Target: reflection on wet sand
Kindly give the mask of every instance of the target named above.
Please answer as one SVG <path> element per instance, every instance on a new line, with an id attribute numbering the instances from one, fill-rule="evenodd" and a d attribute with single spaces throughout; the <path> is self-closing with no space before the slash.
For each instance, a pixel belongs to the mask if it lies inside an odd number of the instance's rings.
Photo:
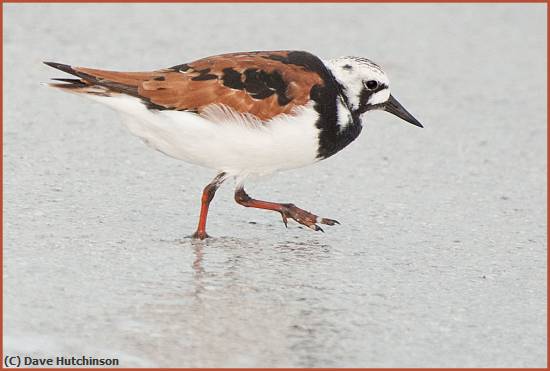
<path id="1" fill-rule="evenodd" d="M 334 310 L 322 302 L 322 297 L 329 296 L 332 291 L 330 287 L 325 287 L 323 281 L 303 274 L 312 264 L 320 267 L 332 254 L 330 246 L 317 240 L 299 241 L 285 241 L 274 244 L 268 243 L 262 245 L 253 240 L 221 237 L 200 241 L 188 240 L 181 244 L 192 248 L 194 258 L 192 264 L 193 288 L 189 293 L 191 313 L 186 321 L 197 324 L 204 321 L 208 323 L 226 321 L 233 323 L 235 332 L 225 336 L 239 338 L 245 329 L 256 325 L 260 331 L 261 327 L 269 326 L 269 332 L 277 331 L 283 343 L 279 344 L 295 354 L 294 364 L 303 367 L 311 367 L 321 362 L 330 363 L 328 346 L 335 346 L 334 340 L 339 331 L 337 322 L 325 317 L 335 314 Z M 199 326 L 201 334 L 195 334 L 194 339 L 205 338 L 204 327 Z M 262 341 L 262 330 L 253 335 L 258 338 L 254 341 Z"/>

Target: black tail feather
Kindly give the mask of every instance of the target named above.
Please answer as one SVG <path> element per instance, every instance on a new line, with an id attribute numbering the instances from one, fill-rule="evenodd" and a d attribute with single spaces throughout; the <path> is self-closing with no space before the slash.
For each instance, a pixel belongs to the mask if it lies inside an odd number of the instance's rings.
<path id="1" fill-rule="evenodd" d="M 53 62 L 48 62 L 44 61 L 43 63 L 49 66 L 60 70 L 64 72 L 78 76 L 78 72 L 74 70 L 71 66 L 59 63 Z"/>
<path id="2" fill-rule="evenodd" d="M 43 63 L 49 66 L 70 74 L 74 75 L 85 81 L 73 79 L 53 79 L 55 80 L 72 83 L 71 87 L 80 87 L 83 85 L 96 85 L 108 88 L 115 92 L 123 93 L 134 96 L 139 97 L 138 91 L 137 87 L 103 79 L 75 70 L 69 65 L 53 62 L 48 62 L 44 61 Z"/>
<path id="3" fill-rule="evenodd" d="M 77 85 L 88 85 L 83 80 L 79 79 L 75 79 L 57 78 L 52 78 L 51 80 L 57 81 L 64 82 Z"/>
<path id="4" fill-rule="evenodd" d="M 93 84 L 100 84 L 100 80 L 95 77 L 85 73 L 80 72 L 72 68 L 72 66 L 64 64 L 53 62 L 42 62 L 45 64 L 51 67 L 58 69 L 62 71 L 76 76 Z"/>

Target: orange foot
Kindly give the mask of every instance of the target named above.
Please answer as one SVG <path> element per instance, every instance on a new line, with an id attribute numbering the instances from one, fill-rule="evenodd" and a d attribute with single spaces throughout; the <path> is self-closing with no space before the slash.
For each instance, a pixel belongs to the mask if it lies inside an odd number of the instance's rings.
<path id="1" fill-rule="evenodd" d="M 318 223 L 333 226 L 331 225 L 340 224 L 338 221 L 332 219 L 324 218 L 320 218 L 316 215 L 304 210 L 297 207 L 293 204 L 280 204 L 281 208 L 282 209 L 278 210 L 281 214 L 284 223 L 287 228 L 288 217 L 303 225 L 307 227 L 316 231 L 324 232 L 322 228 L 315 223 Z"/>
<path id="2" fill-rule="evenodd" d="M 211 237 L 205 232 L 207 231 L 201 231 L 197 230 L 191 237 L 194 239 L 198 239 L 203 240 Z"/>

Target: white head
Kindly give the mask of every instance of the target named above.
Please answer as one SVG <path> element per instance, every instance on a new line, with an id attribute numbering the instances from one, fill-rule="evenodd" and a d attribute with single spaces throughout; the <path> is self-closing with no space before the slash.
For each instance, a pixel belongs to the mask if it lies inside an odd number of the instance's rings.
<path id="1" fill-rule="evenodd" d="M 423 127 L 410 113 L 408 113 L 390 93 L 390 83 L 387 76 L 380 66 L 365 58 L 348 56 L 330 60 L 327 64 L 337 81 L 340 85 L 344 99 L 349 109 L 354 115 L 359 116 L 367 111 L 377 109 L 387 111 L 414 125 Z"/>

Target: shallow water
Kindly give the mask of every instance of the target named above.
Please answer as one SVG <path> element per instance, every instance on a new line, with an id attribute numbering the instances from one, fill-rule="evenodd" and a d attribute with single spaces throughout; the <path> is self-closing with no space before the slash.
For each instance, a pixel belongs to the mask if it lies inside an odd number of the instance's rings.
<path id="1" fill-rule="evenodd" d="M 374 367 L 378 366 L 427 367 L 546 367 L 546 21 L 544 4 L 516 5 L 299 5 L 66 5 L 6 4 L 5 8 L 4 218 L 4 353 L 35 356 L 82 355 L 120 358 L 121 366 L 204 367 Z M 215 174 L 152 152 L 124 130 L 117 115 L 102 105 L 36 85 L 59 74 L 39 63 L 44 60 L 123 70 L 145 70 L 173 65 L 220 52 L 284 48 L 307 49 L 325 58 L 352 54 L 370 57 L 385 67 L 393 83 L 393 94 L 427 127 L 421 130 L 384 113 L 372 113 L 361 137 L 337 156 L 308 168 L 286 172 L 246 187 L 252 196 L 273 201 L 292 202 L 319 215 L 339 220 L 343 224 L 318 233 L 290 224 L 287 230 L 277 214 L 242 207 L 234 203 L 231 184 L 223 184 L 213 203 L 207 227 L 213 238 L 202 242 L 186 238 L 196 227 L 201 189 Z"/>

